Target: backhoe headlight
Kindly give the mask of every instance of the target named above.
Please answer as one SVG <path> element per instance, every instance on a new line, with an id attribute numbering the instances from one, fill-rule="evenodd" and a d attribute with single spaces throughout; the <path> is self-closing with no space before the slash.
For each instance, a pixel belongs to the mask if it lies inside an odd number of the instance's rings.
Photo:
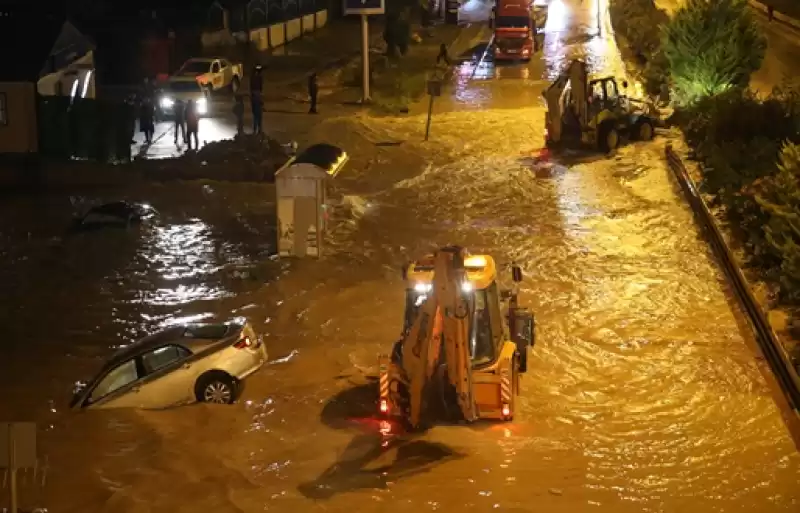
<path id="1" fill-rule="evenodd" d="M 206 114 L 208 111 L 207 99 L 203 98 L 199 99 L 198 99 L 196 103 L 197 109 L 198 114 Z"/>
<path id="2" fill-rule="evenodd" d="M 466 293 L 470 293 L 474 290 L 474 286 L 472 282 L 466 281 L 464 282 L 463 282 L 461 286 L 462 292 Z"/>
<path id="3" fill-rule="evenodd" d="M 425 293 L 431 291 L 432 289 L 432 284 L 428 283 L 417 283 L 414 288 L 415 292 L 421 293 Z"/>
<path id="4" fill-rule="evenodd" d="M 174 103 L 174 100 L 168 97 L 162 97 L 160 101 L 160 106 L 163 108 L 167 109 L 173 107 Z"/>

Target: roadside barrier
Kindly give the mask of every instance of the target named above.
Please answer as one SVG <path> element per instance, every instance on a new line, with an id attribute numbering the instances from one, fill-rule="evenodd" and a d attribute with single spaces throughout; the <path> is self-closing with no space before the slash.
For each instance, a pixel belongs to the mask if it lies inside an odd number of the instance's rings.
<path id="1" fill-rule="evenodd" d="M 680 157 L 668 142 L 665 152 L 667 163 L 685 194 L 687 200 L 712 247 L 748 319 L 758 344 L 780 387 L 790 406 L 800 416 L 800 378 L 783 346 L 769 323 L 766 315 L 752 293 L 752 289 L 728 246 L 716 221 L 698 190 L 697 186 L 688 173 Z"/>

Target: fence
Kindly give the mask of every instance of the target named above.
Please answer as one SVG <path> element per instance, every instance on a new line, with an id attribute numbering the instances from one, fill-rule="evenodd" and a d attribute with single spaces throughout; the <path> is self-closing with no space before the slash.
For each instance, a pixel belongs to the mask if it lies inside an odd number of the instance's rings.
<path id="1" fill-rule="evenodd" d="M 719 261 L 732 286 L 733 290 L 749 319 L 760 348 L 779 384 L 790 406 L 796 413 L 800 413 L 800 378 L 782 344 L 772 329 L 764 312 L 754 297 L 751 287 L 739 266 L 734 255 L 728 246 L 716 221 L 687 171 L 679 155 L 673 149 L 669 143 L 666 148 L 666 160 L 683 191 L 689 204 L 706 235 Z"/>
<path id="2" fill-rule="evenodd" d="M 39 151 L 41 155 L 62 159 L 86 159 L 100 162 L 131 161 L 131 141 L 133 134 L 135 119 L 133 106 L 121 102 L 54 96 L 41 96 L 37 98 L 38 104 Z"/>
<path id="3" fill-rule="evenodd" d="M 299 37 L 305 33 L 314 31 L 326 25 L 328 16 L 326 0 L 251 0 L 246 6 L 228 11 L 218 3 L 213 4 L 209 10 L 207 24 L 208 30 L 203 32 L 201 39 L 204 47 L 234 46 L 237 42 L 251 41 L 259 51 L 281 46 Z"/>

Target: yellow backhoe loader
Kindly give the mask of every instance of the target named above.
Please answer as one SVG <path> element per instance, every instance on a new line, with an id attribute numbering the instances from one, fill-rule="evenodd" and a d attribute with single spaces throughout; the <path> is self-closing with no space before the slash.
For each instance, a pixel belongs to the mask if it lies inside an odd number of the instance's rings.
<path id="1" fill-rule="evenodd" d="M 534 343 L 534 319 L 532 313 L 517 304 L 518 284 L 522 279 L 521 268 L 512 265 L 513 290 L 500 292 L 496 280 L 495 261 L 489 255 L 470 255 L 464 248 L 452 246 L 443 248 L 431 255 L 404 268 L 406 299 L 404 326 L 401 339 L 395 343 L 392 354 L 379 356 L 379 408 L 382 415 L 403 419 L 414 429 L 442 420 L 465 420 L 469 422 L 479 419 L 512 420 L 516 410 L 516 398 L 520 389 L 520 374 L 526 372 L 528 352 Z M 500 303 L 508 301 L 508 311 L 503 313 Z"/>
<path id="2" fill-rule="evenodd" d="M 547 104 L 545 140 L 548 147 L 556 147 L 564 143 L 588 145 L 604 152 L 611 152 L 618 147 L 622 138 L 646 141 L 652 140 L 659 115 L 656 106 L 650 102 L 629 97 L 624 93 L 628 82 L 622 81 L 623 92 L 621 95 L 614 77 L 606 77 L 589 80 L 586 62 L 574 59 L 543 94 Z"/>

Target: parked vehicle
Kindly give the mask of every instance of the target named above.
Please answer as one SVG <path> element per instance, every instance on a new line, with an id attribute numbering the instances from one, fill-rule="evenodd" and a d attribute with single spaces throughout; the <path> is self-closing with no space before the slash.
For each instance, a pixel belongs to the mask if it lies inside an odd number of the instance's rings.
<path id="1" fill-rule="evenodd" d="M 241 85 L 243 78 L 243 65 L 240 63 L 232 63 L 226 59 L 222 58 L 191 58 L 184 63 L 174 76 L 179 77 L 192 77 L 196 79 L 200 85 L 210 91 L 218 91 L 230 87 L 233 93 L 238 91 Z"/>
<path id="2" fill-rule="evenodd" d="M 197 112 L 199 116 L 205 116 L 209 114 L 209 92 L 202 87 L 196 80 L 190 77 L 171 77 L 160 89 L 158 95 L 158 106 L 160 115 L 167 118 L 171 118 L 174 114 L 174 106 L 176 101 L 180 100 L 186 105 L 189 100 L 194 100 L 197 108 Z"/>
<path id="3" fill-rule="evenodd" d="M 235 401 L 243 380 L 260 368 L 267 361 L 267 350 L 245 319 L 239 318 L 227 322 L 214 324 L 192 323 L 171 326 L 127 346 L 112 357 L 88 384 L 79 381 L 74 392 L 70 407 L 75 410 L 117 408 L 140 408 L 147 409 L 162 408 L 199 401 L 208 403 L 229 404 Z"/>
<path id="4" fill-rule="evenodd" d="M 154 217 L 157 213 L 151 206 L 146 204 L 132 203 L 124 201 L 117 201 L 96 206 L 91 208 L 82 216 L 75 219 L 76 228 L 83 229 L 113 226 L 128 227 Z"/>
<path id="5" fill-rule="evenodd" d="M 494 29 L 494 60 L 529 60 L 533 54 L 534 46 L 534 36 L 532 4 L 526 0 L 497 0 L 493 21 Z"/>

